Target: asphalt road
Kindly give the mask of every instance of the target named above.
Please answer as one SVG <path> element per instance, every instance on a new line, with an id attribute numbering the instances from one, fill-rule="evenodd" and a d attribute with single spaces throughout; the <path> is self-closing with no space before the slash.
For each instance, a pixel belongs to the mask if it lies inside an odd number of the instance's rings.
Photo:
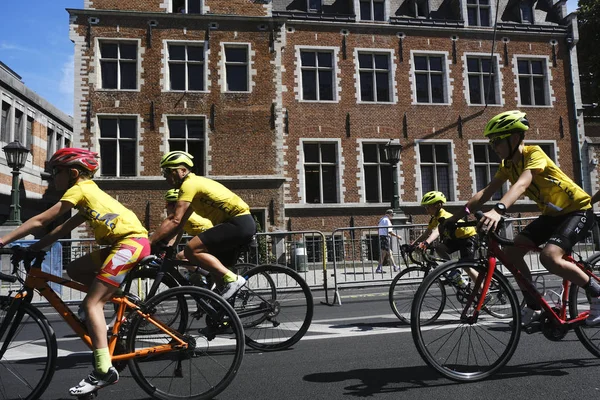
<path id="1" fill-rule="evenodd" d="M 386 288 L 375 288 L 370 290 L 354 290 L 350 293 L 344 292 L 344 305 L 331 307 L 319 304 L 321 293 L 315 293 L 315 315 L 308 335 L 291 350 L 273 353 L 259 353 L 248 348 L 241 368 L 233 382 L 218 398 L 223 399 L 332 399 L 364 398 L 393 399 L 408 396 L 412 399 L 535 399 L 598 398 L 600 394 L 600 360 L 592 356 L 578 341 L 573 332 L 560 342 L 550 342 L 540 334 L 528 335 L 523 333 L 518 349 L 510 363 L 500 372 L 486 381 L 468 384 L 455 383 L 440 376 L 423 362 L 413 344 L 409 327 L 400 324 L 389 308 Z M 92 354 L 69 334 L 68 329 L 56 314 L 45 310 L 56 331 L 62 353 L 54 378 L 42 399 L 71 399 L 66 390 L 86 375 L 91 369 Z M 99 399 L 148 399 L 126 370 L 118 384 L 100 391 Z"/>

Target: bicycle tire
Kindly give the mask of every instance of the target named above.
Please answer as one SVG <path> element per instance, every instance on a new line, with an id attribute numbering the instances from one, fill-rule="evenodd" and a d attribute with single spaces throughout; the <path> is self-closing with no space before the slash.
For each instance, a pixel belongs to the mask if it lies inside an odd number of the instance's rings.
<path id="1" fill-rule="evenodd" d="M 416 293 L 423 280 L 430 271 L 419 267 L 409 267 L 396 275 L 391 283 L 389 291 L 389 302 L 392 310 L 402 323 L 406 324 L 410 324 L 410 318 L 413 300 Z M 437 305 L 439 311 L 432 315 L 427 321 L 422 321 L 421 324 L 427 324 L 436 320 L 443 311 L 445 304 L 445 286 L 439 281 L 439 291 L 443 292 L 441 296 L 444 300 Z"/>
<path id="2" fill-rule="evenodd" d="M 600 325 L 592 326 L 588 326 L 584 323 L 575 327 L 574 330 L 578 338 L 585 348 L 596 357 L 600 357 Z M 569 311 L 571 318 L 575 318 L 583 312 L 589 311 L 590 307 L 590 300 L 585 291 L 577 285 L 571 283 L 569 295 Z M 600 273 L 600 253 L 596 253 L 586 260 L 592 267 L 592 272 L 597 275 Z"/>
<path id="3" fill-rule="evenodd" d="M 31 400 L 38 399 L 43 393 L 51 382 L 56 367 L 57 355 L 57 345 L 55 333 L 42 312 L 29 303 L 22 302 L 16 312 L 21 314 L 20 319 L 9 344 L 5 343 L 6 337 L 10 330 L 12 321 L 0 338 L 0 385 L 0 399 L 22 399 Z M 0 325 L 4 320 L 14 299 L 7 296 L 0 296 Z M 13 314 L 13 320 L 19 318 L 19 314 Z M 40 332 L 34 332 L 35 326 L 39 328 Z"/>
<path id="4" fill-rule="evenodd" d="M 128 363 L 133 377 L 141 388 L 154 398 L 166 400 L 179 399 L 200 400 L 211 399 L 224 390 L 234 378 L 241 364 L 244 353 L 244 335 L 241 321 L 231 306 L 220 296 L 205 289 L 191 286 L 182 286 L 157 294 L 142 305 L 142 309 L 158 321 L 169 320 L 168 311 L 179 306 L 182 298 L 189 304 L 201 304 L 206 314 L 213 315 L 213 325 L 205 322 L 209 319 L 190 315 L 187 319 L 188 323 L 179 336 L 189 344 L 189 348 L 160 354 L 151 354 L 130 359 Z M 126 347 L 128 352 L 134 352 L 144 348 L 162 344 L 172 343 L 173 338 L 156 328 L 151 335 L 139 329 L 146 320 L 137 315 L 132 320 L 127 335 Z"/>
<path id="5" fill-rule="evenodd" d="M 467 382 L 478 381 L 489 377 L 501 368 L 509 361 L 517 347 L 520 335 L 520 318 L 519 305 L 515 291 L 506 278 L 498 270 L 494 274 L 494 278 L 506 293 L 512 318 L 508 319 L 495 318 L 486 313 L 480 313 L 476 319 L 472 319 L 473 305 L 464 305 L 458 297 L 447 295 L 443 314 L 433 324 L 423 325 L 421 321 L 429 319 L 421 315 L 424 303 L 435 300 L 439 295 L 436 281 L 444 281 L 443 275 L 455 268 L 473 268 L 480 274 L 486 274 L 488 270 L 475 261 L 446 262 L 435 269 L 425 278 L 416 295 L 413 305 L 411 320 L 411 328 L 413 339 L 419 353 L 425 362 L 445 377 L 456 381 Z M 488 351 L 493 346 L 497 346 L 501 349 Z M 466 310 L 467 314 L 464 319 L 461 314 Z M 454 344 L 449 342 L 458 339 Z"/>
<path id="6" fill-rule="evenodd" d="M 245 328 L 246 344 L 251 348 L 262 351 L 275 351 L 289 348 L 300 340 L 306 333 L 311 323 L 314 310 L 313 298 L 309 287 L 299 274 L 287 267 L 271 264 L 266 264 L 248 270 L 244 275 L 247 282 L 233 298 L 233 305 Z M 260 324 L 255 322 L 260 319 Z"/>

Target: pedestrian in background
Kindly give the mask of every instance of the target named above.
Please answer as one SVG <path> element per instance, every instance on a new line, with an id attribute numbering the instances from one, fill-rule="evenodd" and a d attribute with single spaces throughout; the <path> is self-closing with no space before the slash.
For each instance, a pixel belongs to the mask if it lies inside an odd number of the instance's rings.
<path id="1" fill-rule="evenodd" d="M 380 254 L 378 266 L 375 272 L 378 273 L 383 273 L 383 265 L 387 259 L 389 260 L 389 264 L 393 266 L 393 271 L 398 273 L 399 268 L 395 263 L 391 249 L 390 236 L 394 236 L 399 239 L 401 238 L 397 234 L 393 232 L 391 218 L 394 213 L 392 209 L 388 209 L 383 217 L 379 221 L 378 225 L 379 227 L 379 232 Z"/>

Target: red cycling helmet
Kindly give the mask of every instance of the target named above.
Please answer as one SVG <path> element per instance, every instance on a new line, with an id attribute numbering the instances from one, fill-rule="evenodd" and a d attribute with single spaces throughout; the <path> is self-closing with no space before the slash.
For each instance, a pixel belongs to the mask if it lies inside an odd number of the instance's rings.
<path id="1" fill-rule="evenodd" d="M 55 152 L 48 163 L 50 168 L 61 167 L 80 167 L 93 174 L 98 170 L 99 166 L 97 159 L 98 154 L 89 150 L 78 148 L 64 148 Z"/>

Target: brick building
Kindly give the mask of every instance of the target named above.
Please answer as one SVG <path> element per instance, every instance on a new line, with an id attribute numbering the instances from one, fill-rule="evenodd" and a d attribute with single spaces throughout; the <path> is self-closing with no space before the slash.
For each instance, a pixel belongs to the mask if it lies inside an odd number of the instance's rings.
<path id="1" fill-rule="evenodd" d="M 576 55 L 577 26 L 575 16 L 567 16 L 565 1 L 542 0 L 530 2 L 473 0 L 89 0 L 81 10 L 70 9 L 71 38 L 75 44 L 75 144 L 101 152 L 100 185 L 132 209 L 153 229 L 163 218 L 162 195 L 166 187 L 158 166 L 161 154 L 172 149 L 185 149 L 195 155 L 197 172 L 224 183 L 247 201 L 266 229 L 317 230 L 328 232 L 347 225 L 374 225 L 392 197 L 392 167 L 382 158 L 383 146 L 391 139 L 399 139 L 404 147 L 397 170 L 402 211 L 416 222 L 426 222 L 418 200 L 429 190 L 441 190 L 448 196 L 450 208 L 460 206 L 488 181 L 499 164 L 480 133 L 488 119 L 503 110 L 519 108 L 527 113 L 532 125 L 526 142 L 540 144 L 562 169 L 590 190 L 589 170 L 581 122 Z M 515 211 L 535 211 L 532 201 L 520 200 Z M 496 30 L 492 20 L 498 15 Z"/>
<path id="2" fill-rule="evenodd" d="M 0 96 L 2 111 L 0 125 L 0 148 L 13 141 L 18 141 L 30 150 L 25 167 L 21 169 L 20 197 L 21 219 L 23 221 L 47 209 L 49 205 L 57 201 L 56 195 L 47 192 L 48 184 L 42 178 L 47 158 L 56 150 L 70 145 L 72 140 L 73 126 L 72 117 L 65 114 L 27 87 L 22 81 L 20 76 L 0 61 Z M 9 219 L 11 200 L 12 178 L 12 170 L 7 164 L 4 151 L 0 151 L 0 218 L 0 224 Z"/>

